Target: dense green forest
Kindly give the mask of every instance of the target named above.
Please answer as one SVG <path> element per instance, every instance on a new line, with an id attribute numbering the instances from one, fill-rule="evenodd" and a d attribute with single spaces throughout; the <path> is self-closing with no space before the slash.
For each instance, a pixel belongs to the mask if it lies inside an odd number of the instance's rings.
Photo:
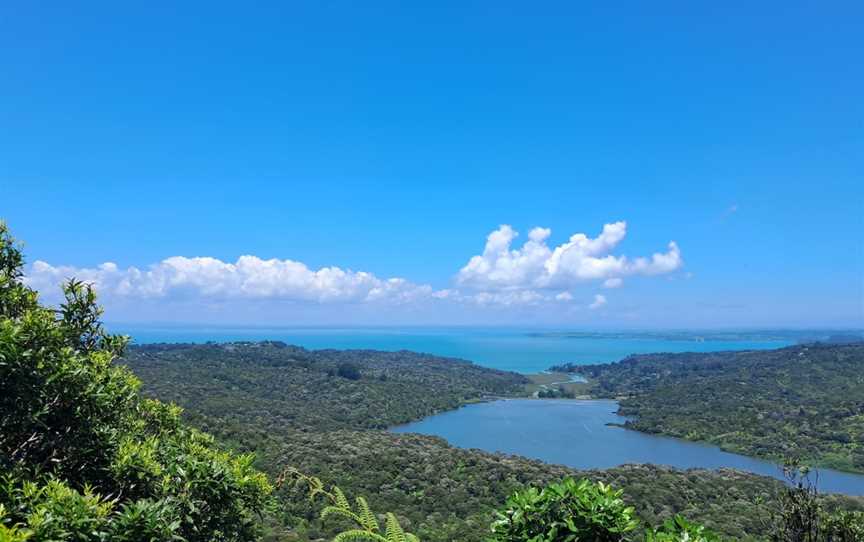
<path id="1" fill-rule="evenodd" d="M 633 418 L 626 426 L 643 431 L 714 443 L 727 450 L 776 460 L 794 456 L 808 464 L 864 473 L 864 344 L 824 344 L 814 343 L 766 351 L 634 355 L 616 363 L 584 366 L 570 365 L 555 366 L 552 370 L 578 373 L 590 380 L 589 394 L 620 399 L 620 414 Z"/>
<path id="2" fill-rule="evenodd" d="M 409 352 L 381 352 L 358 350 L 309 350 L 276 342 L 192 345 L 145 345 L 131 348 L 125 360 L 147 383 L 148 390 L 158 397 L 178 403 L 197 413 L 217 414 L 226 421 L 248 422 L 249 412 L 262 413 L 256 427 L 275 430 L 279 427 L 304 428 L 319 431 L 347 428 L 386 428 L 488 397 L 521 394 L 528 381 L 523 375 L 483 368 L 468 362 Z"/>
<path id="3" fill-rule="evenodd" d="M 256 451 L 260 468 L 274 474 L 286 464 L 338 484 L 350 493 L 367 495 L 373 508 L 397 511 L 405 526 L 427 541 L 482 540 L 487 533 L 494 511 L 511 492 L 530 484 L 540 485 L 569 476 L 585 475 L 621 488 L 639 516 L 654 525 L 680 512 L 722 533 L 738 537 L 755 536 L 767 532 L 763 519 L 781 485 L 774 480 L 733 471 L 680 470 L 643 465 L 583 473 L 523 458 L 455 448 L 439 438 L 375 430 L 486 396 L 523 393 L 525 380 L 519 375 L 486 369 L 464 362 L 404 352 L 342 351 L 312 351 L 271 342 L 193 345 L 149 345 L 131 348 L 124 360 L 145 382 L 145 392 L 186 406 L 188 419 L 240 451 Z M 315 539 L 329 533 L 316 518 L 314 507 L 283 490 L 286 509 L 279 522 L 293 526 L 299 540 Z M 339 367 L 349 363 L 356 371 L 341 377 Z M 837 498 L 848 506 L 861 506 L 860 500 Z"/>

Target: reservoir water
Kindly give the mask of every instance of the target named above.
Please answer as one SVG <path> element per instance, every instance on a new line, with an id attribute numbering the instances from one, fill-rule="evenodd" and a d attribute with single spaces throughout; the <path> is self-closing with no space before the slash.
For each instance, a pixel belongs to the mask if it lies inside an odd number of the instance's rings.
<path id="1" fill-rule="evenodd" d="M 682 468 L 711 468 L 728 467 L 782 479 L 781 467 L 773 463 L 723 451 L 714 446 L 642 433 L 606 424 L 623 423 L 626 419 L 615 414 L 618 407 L 615 401 L 597 400 L 589 401 L 513 399 L 474 404 L 391 429 L 399 433 L 411 432 L 443 437 L 454 446 L 514 454 L 581 469 L 602 469 L 629 463 L 651 463 Z M 864 496 L 864 476 L 825 469 L 818 469 L 818 486 L 821 491 Z"/>

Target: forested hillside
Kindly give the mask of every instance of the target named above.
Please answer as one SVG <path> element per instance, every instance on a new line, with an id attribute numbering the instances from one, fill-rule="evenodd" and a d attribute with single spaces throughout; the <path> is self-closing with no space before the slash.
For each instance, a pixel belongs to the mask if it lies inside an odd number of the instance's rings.
<path id="1" fill-rule="evenodd" d="M 764 351 L 634 355 L 616 363 L 586 366 L 562 365 L 552 369 L 579 373 L 591 381 L 591 394 L 600 397 L 621 398 L 621 414 L 632 417 L 627 426 L 638 430 L 715 443 L 727 450 L 778 460 L 793 455 L 808 464 L 864 473 L 864 343 L 844 345 L 812 344 Z"/>
<path id="2" fill-rule="evenodd" d="M 274 474 L 287 464 L 339 484 L 350 493 L 367 495 L 373 508 L 397 511 L 406 527 L 427 541 L 482 540 L 487 535 L 493 508 L 500 506 L 511 492 L 528 484 L 544 484 L 578 472 L 528 459 L 453 448 L 441 439 L 417 435 L 396 435 L 377 429 L 492 394 L 522 393 L 522 376 L 484 369 L 467 363 L 405 352 L 337 351 L 309 351 L 276 343 L 237 343 L 224 345 L 155 345 L 132 348 L 124 360 L 145 382 L 145 391 L 185 406 L 189 420 L 240 450 L 256 450 L 259 467 Z M 640 517 L 653 524 L 680 512 L 721 532 L 738 537 L 754 536 L 766 532 L 764 517 L 781 485 L 777 481 L 731 471 L 684 471 L 652 466 L 630 466 L 587 473 L 592 479 L 613 482 L 635 506 Z M 326 535 L 312 508 L 287 490 L 282 491 L 287 513 L 280 521 L 293 527 L 301 541 Z M 843 499 L 845 506 L 861 506 L 856 499 Z"/>
<path id="3" fill-rule="evenodd" d="M 195 412 L 216 414 L 226 421 L 248 424 L 250 412 L 256 417 L 255 427 L 266 429 L 307 427 L 319 431 L 349 428 L 384 428 L 416 419 L 486 397 L 520 394 L 528 380 L 519 374 L 484 368 L 465 361 L 403 351 L 393 352 L 358 350 L 308 350 L 278 342 L 192 345 L 145 345 L 131 348 L 125 361 L 148 382 L 148 390 L 155 395 L 182 404 Z"/>

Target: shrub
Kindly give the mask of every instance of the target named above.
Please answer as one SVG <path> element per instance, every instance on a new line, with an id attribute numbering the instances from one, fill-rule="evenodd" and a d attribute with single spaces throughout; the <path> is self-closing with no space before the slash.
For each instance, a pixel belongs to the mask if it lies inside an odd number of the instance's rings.
<path id="1" fill-rule="evenodd" d="M 264 475 L 252 468 L 252 456 L 236 456 L 220 450 L 210 436 L 185 426 L 180 420 L 180 408 L 140 397 L 140 382 L 129 370 L 113 363 L 125 348 L 127 338 L 107 334 L 100 323 L 101 309 L 97 306 L 92 286 L 72 279 L 64 285 L 65 302 L 56 310 L 39 305 L 37 293 L 23 284 L 23 256 L 4 224 L 0 221 L 0 473 L 0 541 L 45 540 L 137 540 L 237 541 L 254 539 L 258 514 L 268 506 L 271 488 Z"/>
<path id="2" fill-rule="evenodd" d="M 864 541 L 864 512 L 853 512 L 842 511 L 826 514 L 823 519 L 823 527 L 825 540 L 832 542 L 859 542 Z"/>
<path id="3" fill-rule="evenodd" d="M 658 528 L 650 529 L 646 531 L 645 542 L 720 542 L 721 538 L 716 534 L 708 530 L 704 526 L 688 522 L 683 516 L 676 515 L 672 518 L 667 520 Z"/>
<path id="4" fill-rule="evenodd" d="M 817 485 L 811 475 L 809 468 L 801 466 L 797 459 L 788 458 L 784 468 L 787 484 L 778 496 L 778 504 L 772 515 L 768 520 L 768 528 L 771 542 L 864 542 L 864 512 L 830 510 L 818 492 Z"/>
<path id="5" fill-rule="evenodd" d="M 543 542 L 574 541 L 615 542 L 623 540 L 627 534 L 639 527 L 633 508 L 626 505 L 621 497 L 622 491 L 617 491 L 601 482 L 593 483 L 585 479 L 577 481 L 568 478 L 560 483 L 552 484 L 540 490 L 533 487 L 514 493 L 507 501 L 504 510 L 497 513 L 497 519 L 492 525 L 492 542 Z"/>

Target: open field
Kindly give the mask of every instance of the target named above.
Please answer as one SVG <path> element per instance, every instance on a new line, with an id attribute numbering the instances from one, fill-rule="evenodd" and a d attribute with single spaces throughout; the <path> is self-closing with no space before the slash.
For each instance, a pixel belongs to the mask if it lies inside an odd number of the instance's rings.
<path id="1" fill-rule="evenodd" d="M 549 372 L 526 375 L 530 382 L 524 386 L 526 395 L 533 397 L 538 397 L 541 392 L 551 392 L 562 398 L 588 398 L 589 382 L 584 382 L 574 381 L 572 374 L 555 372 Z"/>

